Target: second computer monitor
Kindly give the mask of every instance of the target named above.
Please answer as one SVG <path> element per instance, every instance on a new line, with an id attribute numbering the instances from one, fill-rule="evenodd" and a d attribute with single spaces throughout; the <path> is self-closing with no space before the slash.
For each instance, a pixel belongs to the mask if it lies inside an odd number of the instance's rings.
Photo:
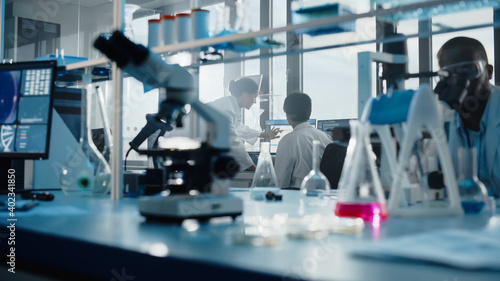
<path id="1" fill-rule="evenodd" d="M 348 141 L 350 137 L 350 128 L 349 121 L 353 119 L 333 119 L 329 120 L 317 120 L 317 129 L 322 131 L 331 136 L 333 140 L 342 141 Z M 336 131 L 334 134 L 334 130 Z"/>
<path id="2" fill-rule="evenodd" d="M 277 128 L 283 131 L 279 134 L 280 138 L 275 138 L 277 139 L 270 140 L 270 152 L 272 153 L 276 153 L 278 146 L 280 140 L 287 134 L 293 131 L 293 129 L 286 119 L 279 119 L 275 120 L 266 120 L 265 122 L 266 132 L 268 132 L 273 128 Z M 315 127 L 316 127 L 316 119 L 310 119 L 309 118 L 308 123 Z"/>

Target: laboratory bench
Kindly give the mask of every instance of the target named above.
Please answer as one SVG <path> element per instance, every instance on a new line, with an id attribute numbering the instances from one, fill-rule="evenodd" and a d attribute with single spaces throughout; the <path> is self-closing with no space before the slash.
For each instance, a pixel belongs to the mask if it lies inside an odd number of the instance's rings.
<path id="1" fill-rule="evenodd" d="M 139 214 L 137 198 L 124 198 L 114 201 L 108 197 L 100 198 L 69 197 L 58 191 L 54 192 L 55 200 L 48 202 L 39 202 L 39 205 L 28 211 L 15 211 L 15 245 L 16 271 L 61 277 L 57 280 L 298 280 L 472 280 L 500 280 L 500 271 L 485 269 L 468 270 L 436 263 L 398 259 L 384 259 L 365 257 L 353 254 L 352 250 L 409 235 L 449 229 L 479 231 L 495 220 L 500 221 L 499 212 L 457 217 L 409 218 L 390 217 L 379 225 L 366 223 L 363 229 L 356 233 L 330 234 L 320 239 L 294 239 L 285 237 L 272 245 L 253 245 L 249 243 L 240 243 L 233 239 L 236 227 L 243 219 L 263 217 L 270 218 L 285 214 L 297 214 L 301 192 L 293 190 L 281 190 L 283 201 L 251 201 L 249 188 L 232 188 L 231 193 L 243 199 L 244 205 L 243 215 L 234 221 L 229 218 L 216 218 L 205 224 L 187 220 L 183 224 L 151 223 Z M 5 261 L 9 250 L 6 242 L 9 220 L 8 212 L 4 211 L 0 213 L 0 243 L 2 266 L 0 276 L 16 277 L 8 274 Z M 333 215 L 332 202 L 322 202 L 305 208 L 307 212 Z"/>

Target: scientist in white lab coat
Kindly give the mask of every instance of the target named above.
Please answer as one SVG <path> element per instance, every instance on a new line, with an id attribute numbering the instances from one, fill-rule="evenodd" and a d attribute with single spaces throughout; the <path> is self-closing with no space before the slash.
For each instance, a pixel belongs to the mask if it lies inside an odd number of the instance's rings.
<path id="1" fill-rule="evenodd" d="M 255 81 L 247 77 L 243 77 L 238 79 L 232 80 L 229 84 L 229 91 L 231 95 L 220 98 L 207 104 L 213 107 L 226 115 L 230 120 L 230 129 L 229 133 L 230 137 L 231 154 L 240 166 L 240 171 L 247 170 L 255 171 L 256 167 L 248 153 L 246 152 L 244 143 L 245 141 L 251 144 L 255 144 L 259 137 L 262 138 L 273 139 L 278 138 L 279 130 L 274 128 L 269 132 L 263 132 L 259 130 L 252 129 L 242 123 L 241 112 L 241 108 L 250 109 L 252 105 L 256 103 L 256 99 L 258 95 L 258 86 Z"/>
<path id="2" fill-rule="evenodd" d="M 333 142 L 331 137 L 325 133 L 315 128 L 308 123 L 312 109 L 312 103 L 310 97 L 303 93 L 293 93 L 286 97 L 283 108 L 285 112 L 289 124 L 293 127 L 293 131 L 284 136 L 279 142 L 276 154 L 275 164 L 275 168 L 278 186 L 283 188 L 292 187 L 300 187 L 303 179 L 312 169 L 312 160 L 315 156 L 320 164 L 320 162 L 324 151 L 327 145 Z M 317 155 L 312 155 L 313 149 L 313 143 L 314 139 L 320 141 L 320 147 Z"/>

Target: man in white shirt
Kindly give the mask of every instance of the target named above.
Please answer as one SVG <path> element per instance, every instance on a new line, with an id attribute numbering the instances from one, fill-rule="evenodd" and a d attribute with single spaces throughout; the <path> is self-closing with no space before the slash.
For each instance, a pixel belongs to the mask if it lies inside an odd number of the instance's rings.
<path id="1" fill-rule="evenodd" d="M 293 93 L 286 97 L 283 108 L 285 112 L 289 124 L 293 127 L 293 131 L 283 137 L 278 145 L 275 162 L 275 169 L 278 182 L 278 186 L 283 188 L 290 187 L 300 187 L 303 178 L 311 171 L 312 167 L 313 157 L 316 157 L 319 164 L 325 148 L 333 140 L 327 134 L 315 128 L 308 123 L 312 109 L 312 103 L 310 97 L 303 93 Z M 317 155 L 312 155 L 313 147 L 313 140 L 320 140 L 320 148 Z"/>

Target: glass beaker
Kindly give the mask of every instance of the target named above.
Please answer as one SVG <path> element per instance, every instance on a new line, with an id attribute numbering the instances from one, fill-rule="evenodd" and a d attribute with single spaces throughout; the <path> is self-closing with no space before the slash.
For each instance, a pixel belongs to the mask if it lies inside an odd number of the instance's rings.
<path id="1" fill-rule="evenodd" d="M 304 195 L 319 195 L 325 193 L 329 193 L 331 188 L 328 180 L 320 170 L 319 167 L 319 160 L 317 156 L 319 155 L 319 148 L 320 142 L 317 140 L 313 140 L 312 165 L 312 169 L 310 172 L 303 180 L 300 187 L 301 193 Z"/>
<path id="2" fill-rule="evenodd" d="M 89 127 L 90 119 L 89 108 L 91 97 L 92 87 L 88 83 L 86 89 L 82 91 L 81 114 L 81 131 L 79 144 L 75 151 L 65 162 L 61 170 L 60 181 L 63 192 L 67 195 L 96 196 L 108 194 L 110 187 L 111 172 L 110 167 L 102 155 L 97 149 L 94 143 L 92 142 L 91 131 Z"/>
<path id="3" fill-rule="evenodd" d="M 470 148 L 460 147 L 458 153 L 459 169 L 458 186 L 462 207 L 465 213 L 479 213 L 487 202 L 488 200 L 488 194 L 485 185 L 481 182 L 477 176 L 477 149 L 474 147 Z"/>
<path id="4" fill-rule="evenodd" d="M 261 150 L 258 159 L 256 170 L 252 181 L 251 188 L 261 188 L 278 187 L 276 175 L 271 156 L 270 151 L 270 142 L 261 142 Z"/>
<path id="5" fill-rule="evenodd" d="M 369 137 L 371 130 L 370 124 L 361 122 L 354 120 L 350 121 L 351 134 L 344 165 L 339 183 L 339 197 L 334 211 L 336 216 L 343 217 L 361 217 L 364 221 L 379 222 L 384 220 L 387 216 L 387 207 L 380 180 L 375 164 L 375 154 L 373 153 Z"/>

